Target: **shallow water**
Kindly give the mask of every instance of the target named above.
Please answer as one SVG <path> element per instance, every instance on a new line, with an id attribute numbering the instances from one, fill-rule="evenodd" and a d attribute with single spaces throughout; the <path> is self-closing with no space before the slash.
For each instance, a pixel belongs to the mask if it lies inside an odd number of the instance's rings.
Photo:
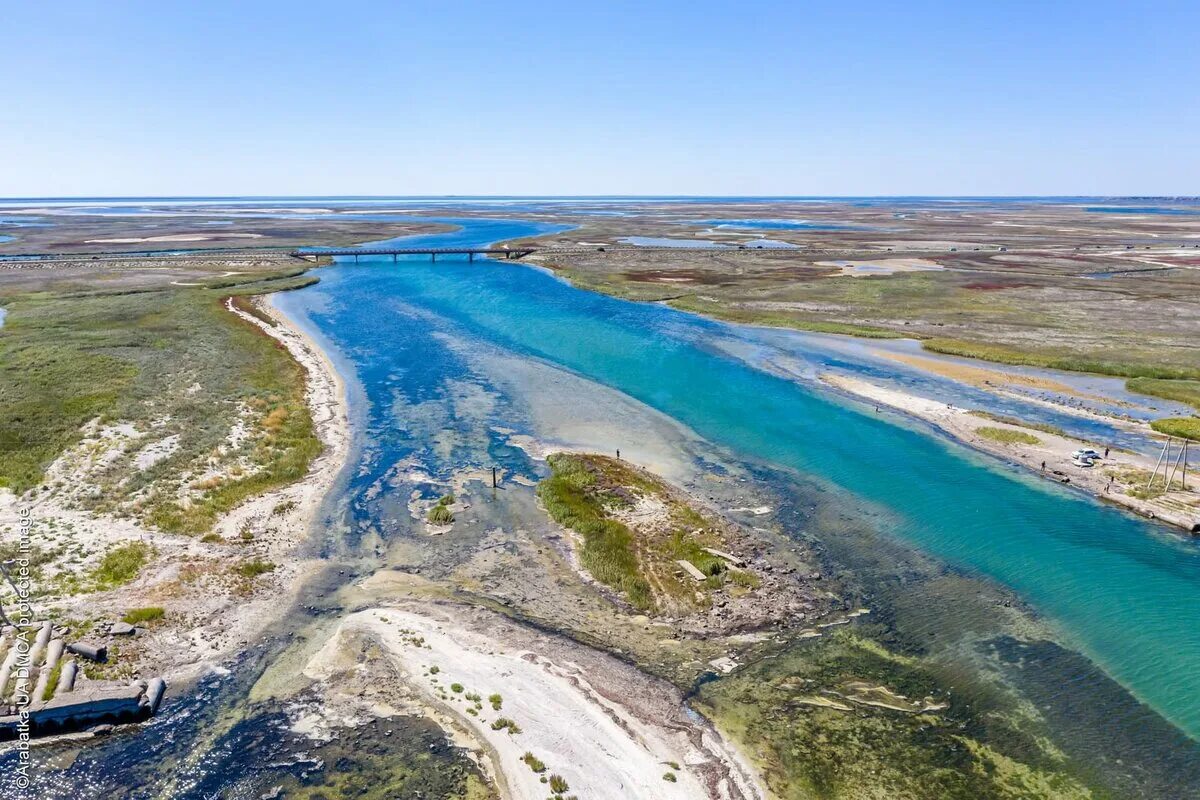
<path id="1" fill-rule="evenodd" d="M 669 247 L 690 248 L 694 247 L 721 248 L 729 247 L 730 245 L 706 239 L 681 239 L 666 237 L 629 236 L 619 239 L 620 243 L 650 247 Z"/>
<path id="2" fill-rule="evenodd" d="M 786 468 L 848 490 L 853 503 L 882 507 L 895 519 L 892 536 L 1013 588 L 1117 680 L 1191 736 L 1200 736 L 1200 630 L 1191 617 L 1200 600 L 1200 549 L 1161 528 L 995 464 L 913 426 L 900 425 L 844 404 L 825 392 L 754 366 L 717 345 L 730 327 L 657 306 L 632 303 L 580 291 L 538 270 L 508 264 L 410 261 L 395 265 L 364 261 L 359 265 L 341 265 L 321 272 L 322 284 L 288 296 L 284 310 L 307 315 L 354 362 L 371 405 L 372 466 L 359 481 L 359 487 L 374 487 L 374 506 L 359 505 L 359 514 L 379 513 L 390 469 L 442 425 L 454 432 L 438 444 L 448 464 L 478 435 L 496 460 L 522 461 L 497 433 L 461 426 L 454 415 L 428 406 L 433 416 L 397 431 L 385 410 L 402 395 L 406 404 L 445 399 L 445 380 L 469 372 L 454 351 L 429 333 L 439 328 L 519 357 L 541 359 L 612 387 L 684 423 L 701 436 L 740 455 Z M 531 226 L 495 221 L 463 221 L 463 231 L 424 240 L 447 244 L 493 241 L 532 233 Z M 456 403 L 505 403 L 505 398 L 492 387 L 472 378 Z M 308 297 L 319 298 L 319 308 L 305 309 Z"/>

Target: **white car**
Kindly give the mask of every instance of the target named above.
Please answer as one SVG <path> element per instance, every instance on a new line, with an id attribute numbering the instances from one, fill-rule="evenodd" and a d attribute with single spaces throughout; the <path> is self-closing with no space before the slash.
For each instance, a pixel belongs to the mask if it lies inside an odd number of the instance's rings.
<path id="1" fill-rule="evenodd" d="M 1103 458 L 1096 450 L 1088 448 L 1090 449 L 1081 449 L 1076 451 L 1072 454 L 1072 458 L 1078 460 L 1089 460 Z"/>

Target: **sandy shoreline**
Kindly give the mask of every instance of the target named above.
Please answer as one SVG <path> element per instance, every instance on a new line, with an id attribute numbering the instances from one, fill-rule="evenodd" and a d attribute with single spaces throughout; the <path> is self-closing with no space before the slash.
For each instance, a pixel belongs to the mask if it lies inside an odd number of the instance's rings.
<path id="1" fill-rule="evenodd" d="M 1088 446 L 1102 453 L 1107 449 L 1105 443 L 1066 437 L 980 417 L 965 409 L 847 376 L 825 374 L 820 377 L 827 384 L 862 400 L 898 411 L 931 424 L 951 438 L 1050 480 L 1075 487 L 1106 501 L 1122 506 L 1140 515 L 1167 523 L 1189 531 L 1200 521 L 1200 480 L 1189 476 L 1187 492 L 1180 489 L 1177 476 L 1174 490 L 1159 497 L 1144 499 L 1130 494 L 1145 485 L 1146 475 L 1155 469 L 1155 460 L 1140 454 L 1115 450 L 1090 469 L 1073 464 L 1072 452 Z M 977 433 L 983 426 L 1032 435 L 1039 443 L 998 442 Z"/>

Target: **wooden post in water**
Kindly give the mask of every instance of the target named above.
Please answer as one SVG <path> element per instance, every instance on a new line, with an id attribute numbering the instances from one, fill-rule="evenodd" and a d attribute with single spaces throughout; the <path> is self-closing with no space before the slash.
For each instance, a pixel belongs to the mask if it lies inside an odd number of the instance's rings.
<path id="1" fill-rule="evenodd" d="M 492 468 L 492 487 L 497 489 L 497 469 L 494 465 Z"/>

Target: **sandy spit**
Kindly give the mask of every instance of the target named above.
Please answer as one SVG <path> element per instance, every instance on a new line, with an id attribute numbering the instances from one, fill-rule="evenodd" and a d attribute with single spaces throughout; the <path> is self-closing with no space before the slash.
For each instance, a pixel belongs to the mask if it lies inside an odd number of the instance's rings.
<path id="1" fill-rule="evenodd" d="M 416 609 L 372 608 L 349 615 L 304 670 L 306 677 L 336 685 L 338 671 L 355 638 L 364 637 L 385 650 L 406 686 L 444 727 L 448 724 L 477 745 L 503 797 L 515 800 L 543 800 L 549 792 L 542 776 L 559 775 L 570 785 L 569 794 L 601 800 L 698 800 L 760 800 L 763 796 L 750 769 L 710 726 L 687 715 L 676 691 L 601 653 L 529 632 L 480 610 L 423 605 Z M 522 757 L 530 752 L 546 765 L 543 773 L 535 772 Z M 511 719 L 520 729 L 515 733 L 498 722 Z M 494 693 L 502 698 L 499 711 L 488 700 Z M 478 706 L 465 698 L 469 693 L 481 696 Z"/>
<path id="2" fill-rule="evenodd" d="M 820 376 L 827 384 L 874 404 L 891 408 L 930 423 L 950 437 L 1053 481 L 1071 485 L 1104 500 L 1123 506 L 1143 516 L 1162 521 L 1190 531 L 1193 524 L 1200 521 L 1200 478 L 1190 477 L 1187 492 L 1179 488 L 1179 478 L 1175 477 L 1176 490 L 1153 499 L 1141 499 L 1126 493 L 1128 489 L 1142 485 L 1140 481 L 1127 485 L 1118 480 L 1110 482 L 1110 472 L 1133 470 L 1149 472 L 1155 468 L 1155 460 L 1133 452 L 1111 451 L 1108 457 L 1089 469 L 1073 464 L 1072 452 L 1088 446 L 1103 454 L 1106 444 L 1067 437 L 988 420 L 972 414 L 969 410 L 851 377 L 827 374 Z M 1029 433 L 1039 440 L 1038 444 L 1002 443 L 979 435 L 976 430 L 985 426 Z"/>

